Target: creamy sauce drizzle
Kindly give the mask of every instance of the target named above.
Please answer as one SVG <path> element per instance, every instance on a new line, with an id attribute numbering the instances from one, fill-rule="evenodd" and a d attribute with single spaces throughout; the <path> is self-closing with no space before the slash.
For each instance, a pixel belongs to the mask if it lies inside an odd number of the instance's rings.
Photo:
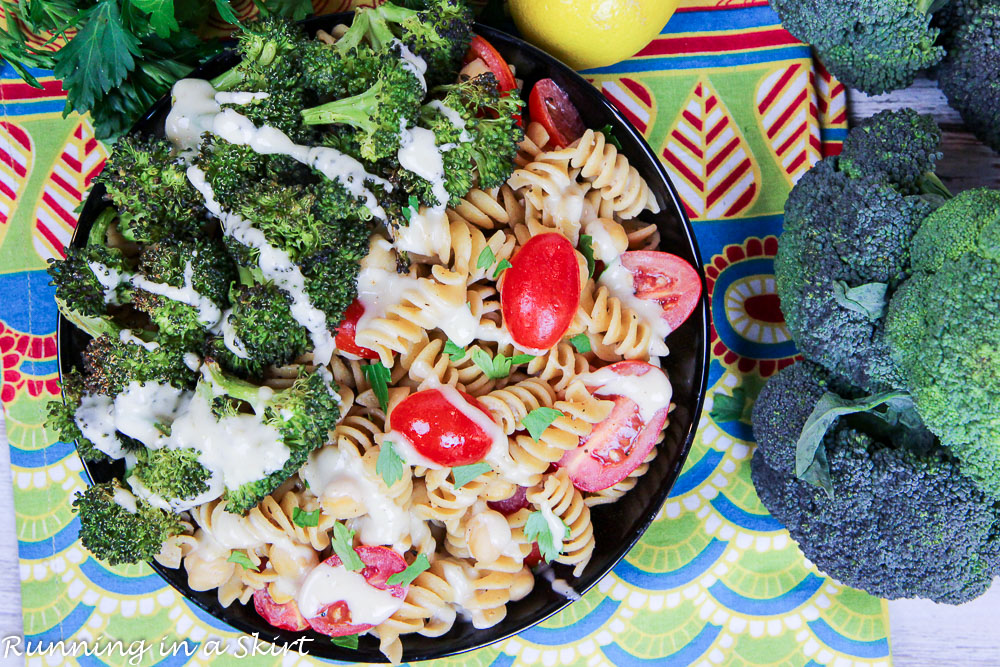
<path id="1" fill-rule="evenodd" d="M 183 287 L 177 287 L 163 283 L 156 283 L 141 275 L 131 277 L 131 283 L 136 287 L 144 290 L 193 307 L 198 311 L 198 321 L 207 327 L 214 327 L 219 321 L 223 311 L 209 298 L 202 295 L 196 291 L 193 285 L 193 265 L 189 260 L 185 265 L 183 275 Z"/>
<path id="2" fill-rule="evenodd" d="M 624 396 L 637 404 L 643 421 L 648 423 L 658 411 L 669 406 L 672 395 L 672 388 L 669 380 L 663 371 L 655 368 L 650 369 L 643 375 L 626 376 L 615 373 L 609 367 L 579 376 L 587 386 L 594 388 L 594 394 L 601 396 Z"/>
<path id="3" fill-rule="evenodd" d="M 352 624 L 366 624 L 377 625 L 386 620 L 402 607 L 404 600 L 391 595 L 388 591 L 376 588 L 368 583 L 360 573 L 347 570 L 344 566 L 335 567 L 321 563 L 306 576 L 296 596 L 296 602 L 300 612 L 306 618 L 315 617 L 326 607 L 335 602 L 345 601 L 350 611 Z"/>
<path id="4" fill-rule="evenodd" d="M 636 297 L 633 278 L 632 274 L 618 260 L 607 266 L 597 282 L 607 287 L 612 296 L 616 297 L 626 306 L 635 312 L 642 321 L 650 327 L 652 333 L 649 348 L 649 354 L 655 357 L 666 356 L 669 352 L 664 340 L 671 331 L 669 324 L 662 318 L 662 308 L 657 302 Z"/>

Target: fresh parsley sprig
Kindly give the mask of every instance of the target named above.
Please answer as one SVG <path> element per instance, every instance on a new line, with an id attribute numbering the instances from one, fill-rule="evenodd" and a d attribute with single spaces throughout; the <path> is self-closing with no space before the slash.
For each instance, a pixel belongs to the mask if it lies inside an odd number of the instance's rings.
<path id="1" fill-rule="evenodd" d="M 558 418 L 564 415 L 561 411 L 553 408 L 545 407 L 539 407 L 528 413 L 522 420 L 522 424 L 528 431 L 531 438 L 537 442 L 546 429 Z"/>
<path id="2" fill-rule="evenodd" d="M 586 354 L 592 351 L 591 343 L 589 338 L 585 333 L 581 333 L 570 338 L 570 342 L 579 354 Z"/>
<path id="3" fill-rule="evenodd" d="M 350 530 L 343 524 L 338 522 L 333 525 L 333 536 L 331 540 L 331 545 L 335 553 L 340 559 L 345 568 L 350 571 L 356 571 L 364 568 L 364 564 L 356 552 L 353 546 L 353 542 L 355 531 Z"/>
<path id="4" fill-rule="evenodd" d="M 379 455 L 376 462 L 376 473 L 380 475 L 387 487 L 391 487 L 403 477 L 404 461 L 395 450 L 392 441 L 384 440 L 380 448 Z"/>
<path id="5" fill-rule="evenodd" d="M 579 240 L 579 245 L 578 249 L 585 258 L 587 262 L 588 272 L 588 277 L 593 277 L 594 275 L 596 265 L 593 247 L 593 239 L 591 235 L 581 234 Z"/>
<path id="6" fill-rule="evenodd" d="M 458 361 L 465 357 L 466 353 L 466 350 L 455 343 L 452 340 L 448 339 L 445 344 L 443 349 L 444 353 L 449 355 L 453 361 Z"/>
<path id="7" fill-rule="evenodd" d="M 350 635 L 346 635 L 335 637 L 331 637 L 331 642 L 335 645 L 345 648 L 355 650 L 358 648 L 359 638 L 359 634 L 352 634 Z"/>
<path id="8" fill-rule="evenodd" d="M 375 361 L 362 366 L 362 371 L 365 377 L 368 381 L 383 411 L 388 411 L 388 383 L 391 377 L 390 371 L 379 361 Z"/>
<path id="9" fill-rule="evenodd" d="M 480 349 L 475 349 L 472 354 L 472 360 L 489 378 L 494 379 L 504 378 L 509 376 L 513 366 L 520 364 L 527 363 L 534 359 L 535 355 L 524 354 L 520 354 L 509 357 L 502 354 L 492 357 L 486 352 Z"/>
<path id="10" fill-rule="evenodd" d="M 260 570 L 245 553 L 241 551 L 234 551 L 227 560 L 227 562 L 234 563 L 239 565 L 246 570 L 256 572 Z"/>
<path id="11" fill-rule="evenodd" d="M 294 524 L 301 527 L 317 527 L 319 523 L 320 510 L 316 509 L 311 511 L 306 511 L 298 507 L 294 507 L 292 514 L 292 519 Z"/>
<path id="12" fill-rule="evenodd" d="M 560 518 L 559 522 L 564 530 L 564 534 L 558 538 L 558 547 L 556 543 L 556 538 L 552 533 L 549 523 L 542 511 L 535 511 L 529 516 L 524 528 L 525 537 L 538 543 L 540 554 L 546 562 L 552 562 L 561 554 L 563 541 L 570 536 L 571 530 Z"/>
<path id="13" fill-rule="evenodd" d="M 454 483 L 454 488 L 457 489 L 462 487 L 477 477 L 492 470 L 491 466 L 484 462 L 473 464 L 453 467 L 452 472 Z"/>

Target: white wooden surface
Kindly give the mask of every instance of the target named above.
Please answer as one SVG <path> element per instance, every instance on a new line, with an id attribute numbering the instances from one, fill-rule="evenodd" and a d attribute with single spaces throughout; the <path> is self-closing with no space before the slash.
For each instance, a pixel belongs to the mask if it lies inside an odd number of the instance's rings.
<path id="1" fill-rule="evenodd" d="M 899 601 L 890 603 L 891 640 L 895 666 L 938 667 L 944 665 L 981 666 L 1000 666 L 1000 583 L 982 598 L 962 606 L 937 605 L 926 601 Z M 852 91 L 852 121 L 869 116 L 882 109 L 909 106 L 934 115 L 944 130 L 945 154 L 938 171 L 945 183 L 954 191 L 985 185 L 1000 187 L 1000 156 L 983 146 L 962 129 L 959 117 L 950 110 L 932 82 L 924 79 L 909 89 L 872 98 Z M 0 418 L 0 638 L 22 634 L 19 567 L 17 556 L 9 456 L 3 423 Z M 23 659 L 3 656 L 0 651 L 0 665 L 22 665 Z"/>

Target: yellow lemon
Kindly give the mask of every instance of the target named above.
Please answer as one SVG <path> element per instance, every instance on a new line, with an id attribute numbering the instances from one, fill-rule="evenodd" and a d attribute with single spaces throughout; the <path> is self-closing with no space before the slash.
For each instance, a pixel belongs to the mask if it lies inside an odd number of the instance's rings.
<path id="1" fill-rule="evenodd" d="M 630 57 L 647 45 L 663 28 L 681 0 L 510 0 L 509 6 L 516 25 L 527 40 L 578 70 L 610 65 Z"/>

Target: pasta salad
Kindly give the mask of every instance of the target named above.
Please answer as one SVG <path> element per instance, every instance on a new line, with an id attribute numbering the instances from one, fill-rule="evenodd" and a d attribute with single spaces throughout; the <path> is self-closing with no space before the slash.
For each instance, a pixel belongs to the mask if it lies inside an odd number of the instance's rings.
<path id="1" fill-rule="evenodd" d="M 529 594 L 546 563 L 565 563 L 579 577 L 596 547 L 589 509 L 627 494 L 654 459 L 671 411 L 671 384 L 657 361 L 669 353 L 664 339 L 690 315 L 701 296 L 699 275 L 684 260 L 659 250 L 658 228 L 639 216 L 660 210 L 649 186 L 621 152 L 611 131 L 586 129 L 567 95 L 549 78 L 534 85 L 525 114 L 515 73 L 487 41 L 472 34 L 467 8 L 453 0 L 435 0 L 419 11 L 390 5 L 358 12 L 352 24 L 308 38 L 294 25 L 274 18 L 246 27 L 239 39 L 240 65 L 212 80 L 184 79 L 175 84 L 163 140 L 130 136 L 117 145 L 102 176 L 110 206 L 97 219 L 85 243 L 50 268 L 62 314 L 90 337 L 81 369 L 63 377 L 64 402 L 52 405 L 50 423 L 90 461 L 124 461 L 119 479 L 94 485 L 74 501 L 85 547 L 113 564 L 154 559 L 165 567 L 183 568 L 192 591 L 216 590 L 221 605 L 251 604 L 272 627 L 330 635 L 339 645 L 356 646 L 360 634 L 373 634 L 391 662 L 401 661 L 403 634 L 440 636 L 462 621 L 484 629 L 502 621 L 508 604 Z M 553 587 L 572 597 L 572 585 L 554 579 Z"/>

